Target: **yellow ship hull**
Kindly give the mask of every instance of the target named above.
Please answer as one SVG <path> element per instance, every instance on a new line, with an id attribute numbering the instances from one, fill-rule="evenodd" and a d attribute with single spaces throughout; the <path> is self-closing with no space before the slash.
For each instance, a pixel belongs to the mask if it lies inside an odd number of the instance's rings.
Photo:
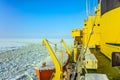
<path id="1" fill-rule="evenodd" d="M 119 23 L 120 19 L 119 21 L 120 17 L 120 7 L 116 8 L 107 12 L 106 13 L 102 15 L 101 20 L 100 24 L 101 22 L 101 37 L 100 35 L 101 39 L 100 41 L 101 45 L 101 49 L 100 47 L 102 53 L 108 57 L 110 59 L 111 59 L 112 53 L 113 52 L 120 52 L 120 44 L 119 46 L 120 42 L 120 36 L 119 38 L 120 34 L 120 21 Z"/>

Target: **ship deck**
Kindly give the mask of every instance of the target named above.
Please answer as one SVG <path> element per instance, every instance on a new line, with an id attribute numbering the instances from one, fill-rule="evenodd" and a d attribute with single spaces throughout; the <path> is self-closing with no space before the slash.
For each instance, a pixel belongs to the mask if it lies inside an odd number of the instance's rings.
<path id="1" fill-rule="evenodd" d="M 87 70 L 90 72 L 96 73 L 94 72 L 99 73 L 101 73 L 106 74 L 109 79 L 110 80 L 120 80 L 120 67 L 112 67 L 112 64 L 110 60 L 106 57 L 104 57 L 106 56 L 102 54 L 99 49 L 90 49 L 92 53 L 94 53 L 96 57 L 98 60 L 98 69 L 96 70 Z"/>

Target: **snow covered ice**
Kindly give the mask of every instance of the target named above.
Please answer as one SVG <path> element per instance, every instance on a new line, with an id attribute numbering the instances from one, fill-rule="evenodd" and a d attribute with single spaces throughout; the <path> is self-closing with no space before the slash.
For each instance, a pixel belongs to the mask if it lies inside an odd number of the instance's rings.
<path id="1" fill-rule="evenodd" d="M 21 80 L 19 79 L 26 80 L 31 80 L 29 79 L 37 80 L 37 78 L 34 70 L 34 66 L 39 63 L 43 61 L 45 58 L 49 56 L 49 54 L 46 48 L 44 47 L 42 47 L 41 42 L 42 44 L 42 39 L 7 39 L 5 40 L 1 39 L 0 42 L 0 80 Z M 49 40 L 56 43 L 60 41 L 60 39 L 47 39 Z M 70 46 L 73 40 L 66 39 L 65 41 L 66 41 L 69 46 Z M 58 48 L 60 48 L 59 46 Z"/>

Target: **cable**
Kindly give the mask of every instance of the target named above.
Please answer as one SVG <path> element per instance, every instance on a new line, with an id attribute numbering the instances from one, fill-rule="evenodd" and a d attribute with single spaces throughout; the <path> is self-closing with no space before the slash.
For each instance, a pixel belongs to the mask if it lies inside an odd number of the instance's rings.
<path id="1" fill-rule="evenodd" d="M 47 39 L 48 42 L 54 45 L 56 44 L 52 42 L 48 40 Z"/>
<path id="2" fill-rule="evenodd" d="M 94 29 L 95 24 L 94 26 L 96 19 L 97 16 L 95 14 L 95 19 L 92 25 L 92 27 L 89 38 L 88 37 L 87 45 L 83 54 L 84 55 L 85 54 L 89 43 Z"/>

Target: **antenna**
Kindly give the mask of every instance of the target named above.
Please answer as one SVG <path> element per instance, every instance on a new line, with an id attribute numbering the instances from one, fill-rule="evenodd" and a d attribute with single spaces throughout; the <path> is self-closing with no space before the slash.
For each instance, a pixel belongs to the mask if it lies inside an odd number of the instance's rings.
<path id="1" fill-rule="evenodd" d="M 86 16 L 88 17 L 89 14 L 88 9 L 88 0 L 86 0 Z"/>
<path id="2" fill-rule="evenodd" d="M 86 0 L 86 15 L 88 18 L 89 12 L 89 11 L 88 8 L 89 10 L 88 5 L 88 0 Z"/>
<path id="3" fill-rule="evenodd" d="M 98 0 L 98 3 L 102 4 L 101 3 L 102 0 Z"/>
<path id="4" fill-rule="evenodd" d="M 103 0 L 100 0 L 100 5 L 102 1 Z"/>

